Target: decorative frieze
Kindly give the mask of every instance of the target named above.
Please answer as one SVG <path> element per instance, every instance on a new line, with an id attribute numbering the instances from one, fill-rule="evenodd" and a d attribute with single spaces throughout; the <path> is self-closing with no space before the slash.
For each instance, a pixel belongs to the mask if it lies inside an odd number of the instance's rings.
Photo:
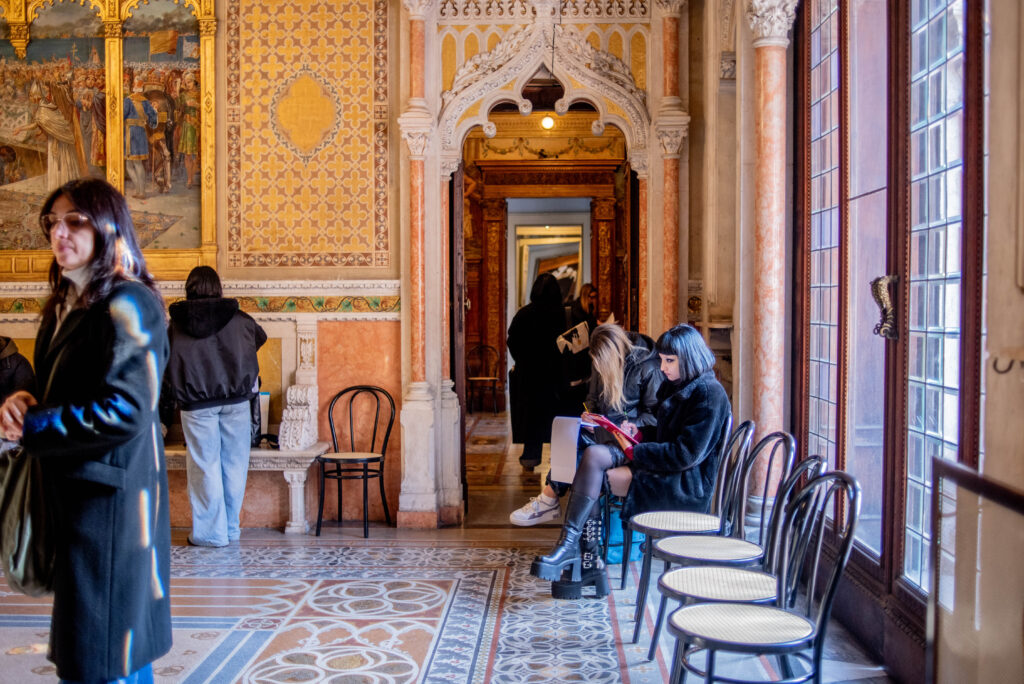
<path id="1" fill-rule="evenodd" d="M 441 0 L 439 11 L 439 22 L 446 24 L 505 24 L 531 21 L 543 11 L 554 12 L 561 10 L 561 21 L 568 23 L 584 23 L 613 20 L 620 23 L 629 22 L 647 22 L 650 18 L 650 2 L 646 0 L 551 0 Z M 671 3 L 685 4 L 685 0 L 667 0 Z"/>
<path id="2" fill-rule="evenodd" d="M 795 20 L 796 8 L 799 0 L 747 0 L 748 4 L 746 13 L 754 38 L 754 47 L 771 46 L 787 47 L 789 43 L 789 32 Z"/>

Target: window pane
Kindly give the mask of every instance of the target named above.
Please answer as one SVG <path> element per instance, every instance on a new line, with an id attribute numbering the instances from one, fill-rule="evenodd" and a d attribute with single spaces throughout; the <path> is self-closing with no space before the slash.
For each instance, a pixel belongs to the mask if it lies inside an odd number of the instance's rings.
<path id="1" fill-rule="evenodd" d="M 819 46 L 816 54 L 812 51 L 810 68 L 818 73 L 817 88 L 812 90 L 812 127 L 810 145 L 820 147 L 820 153 L 812 155 L 810 172 L 812 193 L 811 239 L 810 322 L 811 371 L 808 388 L 809 402 L 809 432 L 805 437 L 810 453 L 828 457 L 835 452 L 835 420 L 838 395 L 838 312 L 836 307 L 838 284 L 839 188 L 838 146 L 839 142 L 838 91 L 839 55 L 836 37 L 838 24 L 837 0 L 819 0 L 817 12 L 812 12 L 811 42 Z M 830 456 L 830 466 L 837 466 Z"/>
<path id="2" fill-rule="evenodd" d="M 911 377 L 908 389 L 908 464 L 905 519 L 906 524 L 903 572 L 907 580 L 927 590 L 927 552 L 930 536 L 924 502 L 930 501 L 930 460 L 933 456 L 956 459 L 959 424 L 960 273 L 960 220 L 962 204 L 963 9 L 963 0 L 929 0 L 927 9 L 915 3 L 911 8 L 913 28 L 911 64 L 921 67 L 911 75 L 912 116 L 910 139 L 913 168 L 920 169 L 913 183 L 909 319 L 912 325 L 908 335 Z M 926 155 L 918 148 L 927 145 Z"/>

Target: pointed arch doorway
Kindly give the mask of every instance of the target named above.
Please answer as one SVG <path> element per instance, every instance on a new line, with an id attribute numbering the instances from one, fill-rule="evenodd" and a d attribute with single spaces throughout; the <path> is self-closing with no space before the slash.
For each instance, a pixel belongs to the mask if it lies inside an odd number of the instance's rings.
<path id="1" fill-rule="evenodd" d="M 542 112 L 526 117 L 511 113 L 512 129 L 505 131 L 501 114 L 490 115 L 498 123 L 493 139 L 471 132 L 464 145 L 463 160 L 451 183 L 450 209 L 452 370 L 462 412 L 461 426 L 466 427 L 465 351 L 481 344 L 498 350 L 499 410 L 506 408 L 506 383 L 509 361 L 505 342 L 509 318 L 522 304 L 519 290 L 529 291 L 532 272 L 523 266 L 523 250 L 517 250 L 516 227 L 509 222 L 509 201 L 532 199 L 549 208 L 560 203 L 584 206 L 588 259 L 575 263 L 578 272 L 570 298 L 578 293 L 581 283 L 593 283 L 598 290 L 597 315 L 600 321 L 613 315 L 618 322 L 635 329 L 638 315 L 639 231 L 638 180 L 625 157 L 625 138 L 614 126 L 594 137 L 590 124 L 596 115 L 590 107 L 582 108 L 590 111 L 575 118 L 576 131 L 569 131 L 573 116 L 559 122 L 562 132 L 545 136 L 538 123 Z M 472 514 L 469 508 L 469 488 L 481 479 L 467 472 L 464 428 L 461 467 L 467 517 Z M 578 137 L 582 123 L 592 138 Z M 569 215 L 555 209 L 552 218 Z"/>

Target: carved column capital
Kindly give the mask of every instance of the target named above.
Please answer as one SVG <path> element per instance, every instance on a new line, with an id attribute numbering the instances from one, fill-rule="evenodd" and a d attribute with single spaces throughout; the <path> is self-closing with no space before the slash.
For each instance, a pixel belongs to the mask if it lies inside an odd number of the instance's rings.
<path id="1" fill-rule="evenodd" d="M 457 153 L 453 154 L 449 153 L 443 155 L 441 159 L 441 179 L 444 181 L 449 181 L 459 166 L 462 160 L 461 156 Z"/>
<path id="2" fill-rule="evenodd" d="M 434 0 L 402 0 L 402 4 L 409 13 L 412 20 L 424 20 L 428 14 L 433 8 Z"/>
<path id="3" fill-rule="evenodd" d="M 680 17 L 687 4 L 685 0 L 655 0 L 655 4 L 665 16 Z"/>
<path id="4" fill-rule="evenodd" d="M 645 149 L 638 149 L 630 152 L 629 159 L 630 165 L 632 169 L 637 175 L 639 179 L 647 179 L 649 170 L 649 162 L 648 151 Z"/>
<path id="5" fill-rule="evenodd" d="M 199 20 L 199 30 L 200 36 L 206 36 L 215 37 L 217 29 L 217 21 L 214 17 L 209 19 L 203 19 Z"/>
<path id="6" fill-rule="evenodd" d="M 108 39 L 115 38 L 122 38 L 122 23 L 119 21 L 105 21 L 103 23 L 104 37 Z"/>
<path id="7" fill-rule="evenodd" d="M 795 20 L 796 8 L 799 0 L 748 0 L 746 16 L 755 39 L 753 43 L 754 47 L 774 46 L 787 47 L 789 43 L 789 32 Z"/>
<path id="8" fill-rule="evenodd" d="M 16 56 L 20 59 L 24 59 L 26 55 L 26 50 L 29 39 L 29 25 L 25 22 L 20 22 L 8 21 L 9 31 L 9 39 L 15 50 Z"/>
<path id="9" fill-rule="evenodd" d="M 398 122 L 402 138 L 409 147 L 411 158 L 420 160 L 424 158 L 433 133 L 432 117 L 426 109 L 411 108 L 399 117 Z"/>
<path id="10" fill-rule="evenodd" d="M 684 141 L 687 135 L 690 116 L 681 112 L 669 117 L 665 117 L 656 124 L 656 134 L 665 158 L 678 158 Z"/>
<path id="11" fill-rule="evenodd" d="M 736 56 L 735 52 L 729 51 L 723 51 L 720 55 L 720 71 L 719 76 L 720 80 L 736 80 Z"/>

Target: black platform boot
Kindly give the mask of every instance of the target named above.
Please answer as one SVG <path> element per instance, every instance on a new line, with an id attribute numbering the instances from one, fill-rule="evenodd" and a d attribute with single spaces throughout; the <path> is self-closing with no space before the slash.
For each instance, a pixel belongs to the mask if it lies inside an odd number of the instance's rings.
<path id="1" fill-rule="evenodd" d="M 571 579 L 579 582 L 581 578 L 581 557 L 579 542 L 584 526 L 597 499 L 575 491 L 571 491 L 565 514 L 565 520 L 558 543 L 548 555 L 536 557 L 532 564 L 530 574 L 541 579 L 552 581 L 560 579 L 563 570 L 572 567 Z"/>
<path id="2" fill-rule="evenodd" d="M 607 577 L 602 556 L 601 539 L 602 517 L 598 512 L 588 519 L 580 540 L 581 558 L 581 580 L 573 583 L 569 570 L 563 571 L 562 579 L 552 582 L 551 595 L 554 599 L 572 600 L 582 598 L 584 588 L 590 586 L 595 587 L 595 598 L 602 598 L 608 595 L 609 591 Z"/>

